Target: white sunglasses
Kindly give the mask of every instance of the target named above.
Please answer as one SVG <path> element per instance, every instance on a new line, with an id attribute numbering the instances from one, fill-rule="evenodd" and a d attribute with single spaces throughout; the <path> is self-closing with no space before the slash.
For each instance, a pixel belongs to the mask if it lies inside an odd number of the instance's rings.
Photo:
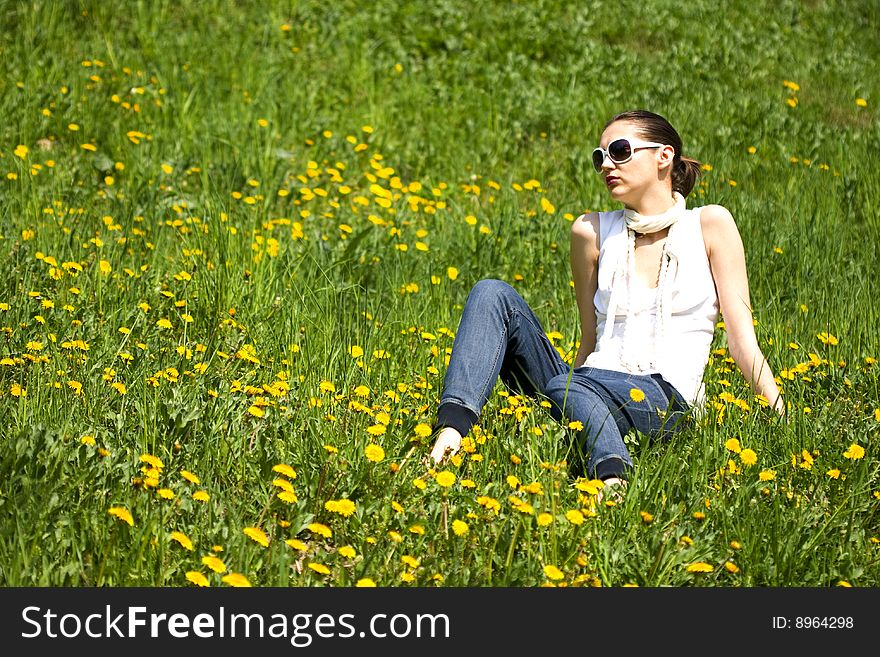
<path id="1" fill-rule="evenodd" d="M 646 148 L 658 148 L 664 146 L 664 144 L 623 137 L 614 140 L 609 143 L 607 150 L 597 147 L 592 153 L 592 160 L 594 168 L 597 172 L 601 172 L 602 166 L 607 156 L 614 164 L 622 164 L 631 160 L 636 150 Z"/>

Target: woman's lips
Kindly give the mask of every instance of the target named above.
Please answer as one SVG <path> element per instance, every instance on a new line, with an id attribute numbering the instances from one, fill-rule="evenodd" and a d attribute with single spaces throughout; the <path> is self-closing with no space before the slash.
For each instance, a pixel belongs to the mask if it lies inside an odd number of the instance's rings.
<path id="1" fill-rule="evenodd" d="M 609 176 L 605 178 L 606 186 L 610 187 L 619 182 L 619 178 L 618 178 L 614 176 Z"/>

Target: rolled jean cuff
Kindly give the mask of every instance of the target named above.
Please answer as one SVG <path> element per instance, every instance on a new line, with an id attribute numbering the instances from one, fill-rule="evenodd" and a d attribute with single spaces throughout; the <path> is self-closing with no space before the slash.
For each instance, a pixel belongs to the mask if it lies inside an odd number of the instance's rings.
<path id="1" fill-rule="evenodd" d="M 447 402 L 439 405 L 437 421 L 434 426 L 434 430 L 444 427 L 450 427 L 458 431 L 462 437 L 466 436 L 477 421 L 478 417 L 474 412 L 467 408 L 453 402 Z"/>
<path id="2" fill-rule="evenodd" d="M 595 466 L 594 477 L 597 479 L 604 480 L 611 477 L 615 477 L 623 479 L 628 479 L 628 475 L 629 467 L 625 461 L 617 457 L 609 457 L 599 463 Z"/>

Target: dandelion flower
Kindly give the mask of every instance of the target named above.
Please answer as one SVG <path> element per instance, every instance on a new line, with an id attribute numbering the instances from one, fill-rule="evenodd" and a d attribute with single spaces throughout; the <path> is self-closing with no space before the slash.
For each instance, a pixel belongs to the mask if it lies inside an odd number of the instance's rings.
<path id="1" fill-rule="evenodd" d="M 737 454 L 741 452 L 741 448 L 739 440 L 736 438 L 730 438 L 725 443 L 725 448 L 730 451 Z"/>
<path id="2" fill-rule="evenodd" d="M 430 425 L 425 423 L 420 423 L 415 426 L 414 432 L 418 437 L 423 438 L 431 435 L 432 429 Z"/>
<path id="3" fill-rule="evenodd" d="M 460 520 L 455 520 L 452 524 L 453 533 L 457 536 L 463 536 L 467 534 L 469 530 L 468 524 Z"/>
<path id="4" fill-rule="evenodd" d="M 769 481 L 775 478 L 777 472 L 770 470 L 764 470 L 759 473 L 759 477 L 760 481 Z"/>
<path id="5" fill-rule="evenodd" d="M 112 507 L 108 509 L 108 513 L 113 516 L 126 523 L 130 526 L 134 525 L 133 517 L 129 511 L 123 507 Z"/>
<path id="6" fill-rule="evenodd" d="M 297 550 L 303 552 L 307 551 L 308 547 L 303 541 L 296 539 L 288 539 L 284 542 L 292 548 Z"/>
<path id="7" fill-rule="evenodd" d="M 573 509 L 566 512 L 565 516 L 568 521 L 572 524 L 577 526 L 582 524 L 585 520 L 583 513 L 577 509 Z"/>
<path id="8" fill-rule="evenodd" d="M 378 462 L 382 461 L 385 457 L 385 453 L 383 448 L 376 444 L 370 444 L 365 448 L 364 453 L 365 457 L 370 461 L 374 462 Z"/>
<path id="9" fill-rule="evenodd" d="M 754 465 L 757 461 L 757 455 L 755 451 L 748 448 L 741 451 L 739 455 L 742 462 L 746 465 Z"/>
<path id="10" fill-rule="evenodd" d="M 564 573 L 554 565 L 545 565 L 543 569 L 544 573 L 547 578 L 551 580 L 556 581 L 560 580 L 564 578 Z"/>
<path id="11" fill-rule="evenodd" d="M 200 490 L 193 493 L 192 498 L 197 501 L 204 502 L 209 501 L 210 497 L 208 493 L 204 490 Z"/>
<path id="12" fill-rule="evenodd" d="M 740 571 L 739 567 L 731 561 L 726 561 L 724 565 L 725 569 L 729 572 L 734 574 Z"/>
<path id="13" fill-rule="evenodd" d="M 243 533 L 263 547 L 268 547 L 269 543 L 268 536 L 260 529 L 256 527 L 247 527 L 243 529 Z"/>
<path id="14" fill-rule="evenodd" d="M 202 557 L 201 562 L 215 573 L 222 573 L 226 572 L 226 567 L 223 561 L 217 557 L 212 555 Z"/>
<path id="15" fill-rule="evenodd" d="M 325 525 L 318 523 L 310 523 L 307 528 L 311 532 L 317 534 L 326 538 L 330 538 L 332 535 L 330 528 Z"/>
<path id="16" fill-rule="evenodd" d="M 314 571 L 322 575 L 330 575 L 330 569 L 325 565 L 318 563 L 309 563 L 308 567 Z"/>
<path id="17" fill-rule="evenodd" d="M 453 485 L 456 481 L 456 477 L 454 473 L 445 470 L 440 472 L 435 476 L 435 480 L 438 485 L 442 487 L 447 488 Z"/>
<path id="18" fill-rule="evenodd" d="M 351 559 L 355 558 L 357 554 L 353 547 L 349 546 L 343 546 L 338 549 L 338 553 L 342 556 L 346 558 Z"/>
<path id="19" fill-rule="evenodd" d="M 244 588 L 253 586 L 250 582 L 244 575 L 237 573 L 231 573 L 222 577 L 222 581 L 230 586 Z"/>
<path id="20" fill-rule="evenodd" d="M 187 580 L 195 584 L 200 587 L 206 587 L 210 586 L 209 582 L 206 577 L 202 573 L 195 571 L 188 571 L 185 576 Z"/>
<path id="21" fill-rule="evenodd" d="M 375 581 L 369 578 L 362 578 L 357 581 L 355 587 L 377 587 Z"/>
<path id="22" fill-rule="evenodd" d="M 291 480 L 296 479 L 297 475 L 294 469 L 290 466 L 286 464 L 278 464 L 272 467 L 272 471 L 279 473 L 291 479 Z"/>
<path id="23" fill-rule="evenodd" d="M 645 393 L 641 390 L 637 388 L 632 388 L 629 392 L 630 398 L 635 402 L 642 402 L 645 398 Z"/>
<path id="24" fill-rule="evenodd" d="M 537 520 L 538 525 L 543 527 L 552 524 L 553 520 L 553 516 L 550 514 L 545 512 L 538 515 Z"/>
<path id="25" fill-rule="evenodd" d="M 193 473 L 186 470 L 181 470 L 180 474 L 183 478 L 189 482 L 197 485 L 201 483 L 200 482 L 199 477 Z"/>
<path id="26" fill-rule="evenodd" d="M 185 534 L 179 531 L 173 531 L 171 534 L 171 538 L 179 543 L 183 547 L 187 550 L 191 551 L 194 549 L 192 542 L 189 537 Z"/>
<path id="27" fill-rule="evenodd" d="M 691 573 L 708 573 L 714 570 L 713 566 L 707 563 L 703 562 L 695 562 L 687 566 L 687 571 Z"/>
<path id="28" fill-rule="evenodd" d="M 640 511 L 640 515 L 642 519 L 642 521 L 646 524 L 650 524 L 653 520 L 653 515 L 646 511 Z"/>
<path id="29" fill-rule="evenodd" d="M 863 458 L 865 454 L 865 449 L 861 446 L 857 444 L 853 443 L 843 454 L 845 458 L 853 460 L 857 460 Z"/>
<path id="30" fill-rule="evenodd" d="M 356 511 L 356 506 L 354 502 L 346 498 L 338 500 L 328 500 L 325 504 L 325 509 L 331 512 L 337 513 L 345 517 L 351 516 Z"/>

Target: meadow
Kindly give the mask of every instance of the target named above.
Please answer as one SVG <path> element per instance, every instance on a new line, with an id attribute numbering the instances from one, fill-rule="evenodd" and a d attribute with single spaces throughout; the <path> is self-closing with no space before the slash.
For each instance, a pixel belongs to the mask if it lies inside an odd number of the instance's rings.
<path id="1" fill-rule="evenodd" d="M 813 1 L 477 2 L 248 1 L 16 2 L 0 1 L 0 264 L 0 586 L 877 586 L 880 582 L 880 366 L 878 261 L 880 257 L 880 52 L 878 3 Z M 684 138 L 685 153 L 705 164 L 688 205 L 724 204 L 737 221 L 745 246 L 757 334 L 789 407 L 783 419 L 755 397 L 727 353 L 723 321 L 718 324 L 707 374 L 706 418 L 664 445 L 627 437 L 638 468 L 623 502 L 597 501 L 598 483 L 579 477 L 570 448 L 575 429 L 554 422 L 545 406 L 499 384 L 461 454 L 436 469 L 426 462 L 437 403 L 462 306 L 473 283 L 486 277 L 507 280 L 528 300 L 560 354 L 572 360 L 579 332 L 568 254 L 571 222 L 585 211 L 615 209 L 589 162 L 605 121 L 619 111 L 642 107 L 667 116 Z"/>

